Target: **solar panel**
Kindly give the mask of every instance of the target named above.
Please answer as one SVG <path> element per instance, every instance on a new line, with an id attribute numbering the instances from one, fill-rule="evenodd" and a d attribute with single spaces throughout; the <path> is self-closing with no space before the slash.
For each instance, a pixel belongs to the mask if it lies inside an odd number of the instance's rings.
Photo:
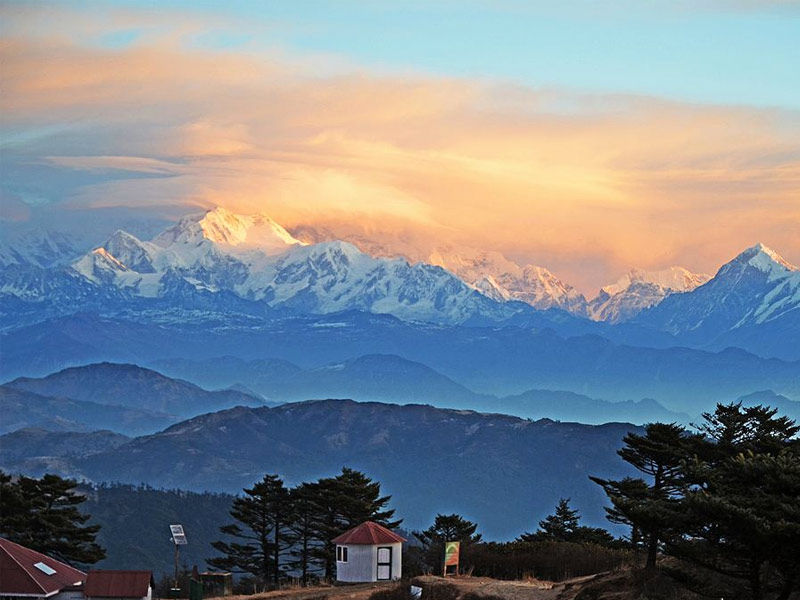
<path id="1" fill-rule="evenodd" d="M 44 573 L 48 575 L 52 575 L 56 573 L 56 570 L 46 564 L 42 562 L 34 563 L 34 567 L 35 567 Z"/>
<path id="2" fill-rule="evenodd" d="M 173 541 L 175 545 L 187 545 L 187 539 L 182 526 L 183 525 L 177 524 L 175 525 L 170 525 L 171 532 Z"/>

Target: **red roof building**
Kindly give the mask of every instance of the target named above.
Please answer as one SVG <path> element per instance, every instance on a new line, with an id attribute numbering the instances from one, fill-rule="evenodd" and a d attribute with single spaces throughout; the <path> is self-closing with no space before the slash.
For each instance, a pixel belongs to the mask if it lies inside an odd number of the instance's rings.
<path id="1" fill-rule="evenodd" d="M 152 571 L 112 570 L 93 570 L 88 573 L 84 587 L 84 594 L 86 598 L 147 599 L 151 598 L 154 585 Z"/>
<path id="2" fill-rule="evenodd" d="M 349 530 L 332 540 L 334 544 L 347 545 L 364 545 L 387 544 L 401 543 L 407 540 L 388 529 L 374 522 L 367 521 Z"/>
<path id="3" fill-rule="evenodd" d="M 64 563 L 13 542 L 4 538 L 0 538 L 0 596 L 12 596 L 24 598 L 51 598 L 62 592 L 77 590 L 87 577 L 85 573 Z"/>
<path id="4" fill-rule="evenodd" d="M 331 540 L 336 544 L 336 556 L 337 582 L 369 582 L 400 579 L 402 572 L 402 543 L 405 539 L 392 531 L 376 523 L 367 521 Z"/>

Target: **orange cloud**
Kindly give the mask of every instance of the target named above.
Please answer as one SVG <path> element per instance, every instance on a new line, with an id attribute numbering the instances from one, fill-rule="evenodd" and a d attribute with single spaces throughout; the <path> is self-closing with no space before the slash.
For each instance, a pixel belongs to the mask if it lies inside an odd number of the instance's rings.
<path id="1" fill-rule="evenodd" d="M 604 284 L 632 265 L 652 269 L 676 263 L 705 272 L 759 239 L 800 263 L 800 114 L 743 107 L 697 106 L 644 97 L 587 95 L 561 90 L 534 90 L 508 84 L 421 76 L 381 76 L 341 66 L 322 76 L 309 60 L 297 61 L 255 50 L 215 51 L 188 46 L 181 41 L 187 27 L 164 28 L 129 47 L 118 50 L 30 32 L 7 37 L 0 50 L 4 67 L 2 106 L 6 128 L 31 133 L 5 146 L 29 155 L 41 146 L 40 161 L 66 168 L 119 174 L 79 189 L 64 201 L 105 205 L 221 204 L 237 210 L 264 210 L 287 226 L 311 222 L 344 230 L 382 232 L 389 240 L 409 235 L 421 246 L 462 244 L 499 250 L 516 259 L 543 265 L 586 291 Z M 49 136 L 46 127 L 69 122 L 69 129 Z M 138 27 L 148 23 L 146 16 L 136 15 Z M 124 177 L 126 171 L 153 177 Z"/>

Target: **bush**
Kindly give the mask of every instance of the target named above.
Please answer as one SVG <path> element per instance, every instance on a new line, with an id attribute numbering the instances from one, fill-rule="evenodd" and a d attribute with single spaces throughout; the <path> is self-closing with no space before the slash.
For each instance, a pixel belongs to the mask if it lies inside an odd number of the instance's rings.
<path id="1" fill-rule="evenodd" d="M 483 595 L 473 592 L 466 592 L 461 598 L 461 600 L 507 600 L 502 597 L 495 595 Z"/>
<path id="2" fill-rule="evenodd" d="M 411 596 L 410 595 L 409 586 L 405 584 L 401 584 L 391 588 L 378 590 L 369 596 L 369 600 L 410 600 Z"/>
<path id="3" fill-rule="evenodd" d="M 454 584 L 436 582 L 432 583 L 413 580 L 411 584 L 423 588 L 422 596 L 423 600 L 457 600 L 461 594 L 458 589 Z"/>
<path id="4" fill-rule="evenodd" d="M 551 581 L 559 581 L 570 578 L 614 570 L 633 561 L 633 554 L 629 551 L 609 548 L 587 543 L 557 542 L 512 542 L 508 543 L 488 543 L 475 545 L 472 549 L 471 556 L 474 567 L 473 575 L 509 580 L 523 579 L 528 576 Z"/>

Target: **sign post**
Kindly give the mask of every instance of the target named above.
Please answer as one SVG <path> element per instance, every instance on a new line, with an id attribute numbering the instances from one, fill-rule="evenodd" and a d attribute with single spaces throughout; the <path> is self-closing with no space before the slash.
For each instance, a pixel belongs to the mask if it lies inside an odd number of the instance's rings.
<path id="1" fill-rule="evenodd" d="M 174 561 L 174 586 L 173 590 L 177 598 L 178 588 L 178 577 L 179 555 L 179 547 L 188 543 L 182 525 L 178 524 L 172 524 L 170 528 L 172 539 L 175 548 Z"/>
<path id="2" fill-rule="evenodd" d="M 448 542 L 445 542 L 445 551 L 443 571 L 443 576 L 447 577 L 448 571 L 448 567 L 454 567 L 453 573 L 457 575 L 459 566 L 460 542 L 456 541 L 452 541 Z"/>

